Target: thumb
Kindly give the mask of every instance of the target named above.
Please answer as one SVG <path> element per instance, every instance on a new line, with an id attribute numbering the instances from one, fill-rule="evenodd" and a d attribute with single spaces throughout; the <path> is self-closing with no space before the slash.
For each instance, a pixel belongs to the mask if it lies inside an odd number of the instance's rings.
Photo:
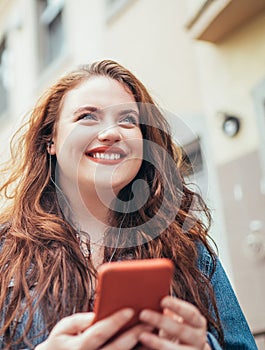
<path id="1" fill-rule="evenodd" d="M 95 314 L 91 312 L 87 313 L 77 313 L 62 319 L 57 323 L 51 332 L 51 334 L 55 335 L 56 334 L 62 334 L 75 335 L 82 332 L 90 326 L 94 318 Z"/>

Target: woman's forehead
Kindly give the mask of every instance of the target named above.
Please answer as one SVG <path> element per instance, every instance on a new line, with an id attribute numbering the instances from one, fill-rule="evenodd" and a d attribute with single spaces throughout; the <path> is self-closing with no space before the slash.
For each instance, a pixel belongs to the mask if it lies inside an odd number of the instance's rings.
<path id="1" fill-rule="evenodd" d="M 98 108 L 99 109 L 103 109 L 107 108 L 111 106 L 117 106 L 123 104 L 129 104 L 130 108 L 134 108 L 138 110 L 137 104 L 133 95 L 126 86 L 111 78 L 102 76 L 96 76 L 88 79 L 82 82 L 81 84 L 67 92 L 64 97 L 62 103 L 61 112 L 63 115 L 65 111 L 70 111 L 73 113 L 79 108 L 83 106 L 90 105 Z"/>

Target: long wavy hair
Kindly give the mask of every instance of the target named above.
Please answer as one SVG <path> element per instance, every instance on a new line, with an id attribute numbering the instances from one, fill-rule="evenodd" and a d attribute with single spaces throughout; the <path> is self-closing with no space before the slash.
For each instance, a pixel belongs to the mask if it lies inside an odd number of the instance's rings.
<path id="1" fill-rule="evenodd" d="M 110 211 L 110 228 L 106 236 L 108 241 L 104 253 L 104 261 L 131 258 L 136 259 L 166 257 L 174 261 L 175 271 L 171 293 L 196 305 L 208 321 L 208 328 L 216 332 L 222 341 L 223 334 L 210 278 L 204 275 L 198 268 L 198 244 L 204 245 L 209 252 L 215 267 L 215 255 L 209 243 L 208 234 L 211 219 L 209 211 L 201 196 L 189 189 L 184 180 L 182 154 L 172 141 L 168 124 L 142 83 L 129 71 L 114 61 L 105 60 L 80 67 L 59 79 L 38 101 L 30 116 L 29 120 L 11 142 L 12 160 L 6 167 L 11 173 L 0 188 L 1 193 L 9 202 L 0 217 L 1 230 L 0 257 L 0 310 L 6 310 L 0 334 L 4 334 L 7 340 L 7 345 L 13 344 L 19 319 L 27 312 L 28 320 L 24 330 L 23 342 L 30 342 L 27 335 L 32 325 L 34 312 L 39 309 L 47 325 L 43 332 L 49 332 L 58 320 L 74 312 L 88 311 L 91 307 L 88 296 L 93 297 L 92 276 L 96 278 L 96 272 L 90 260 L 82 254 L 76 230 L 64 217 L 60 208 L 54 182 L 50 179 L 55 176 L 56 156 L 48 157 L 47 144 L 56 131 L 56 125 L 65 94 L 93 76 L 106 76 L 119 82 L 134 95 L 135 101 L 139 103 L 141 128 L 143 139 L 149 141 L 144 148 L 144 159 L 136 179 L 143 179 L 146 185 L 143 191 L 133 192 L 133 181 L 119 192 L 119 206 L 125 207 Z M 148 198 L 143 206 L 137 210 L 137 204 L 147 192 Z M 119 246 L 115 248 L 117 238 L 113 228 L 119 228 Z M 128 209 L 128 204 L 132 201 L 136 207 Z M 147 225 L 155 217 L 155 224 Z M 173 220 L 168 219 L 172 213 L 174 208 Z M 174 163 L 174 174 L 172 174 L 172 159 Z M 132 242 L 128 246 L 129 236 Z"/>

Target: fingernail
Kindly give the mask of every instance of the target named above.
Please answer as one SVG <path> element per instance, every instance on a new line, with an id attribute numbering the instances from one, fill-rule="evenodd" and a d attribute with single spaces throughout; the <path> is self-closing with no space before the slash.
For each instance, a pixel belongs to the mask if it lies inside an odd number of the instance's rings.
<path id="1" fill-rule="evenodd" d="M 169 307 L 172 305 L 172 301 L 173 300 L 169 299 L 169 297 L 167 297 L 161 301 L 161 306 L 162 308 Z"/>
<path id="2" fill-rule="evenodd" d="M 132 309 L 124 309 L 122 313 L 124 317 L 129 319 L 130 318 L 134 315 L 134 310 Z"/>
<path id="3" fill-rule="evenodd" d="M 149 313 L 146 311 L 142 311 L 139 316 L 140 319 L 143 320 L 147 320 L 151 317 L 149 317 Z"/>

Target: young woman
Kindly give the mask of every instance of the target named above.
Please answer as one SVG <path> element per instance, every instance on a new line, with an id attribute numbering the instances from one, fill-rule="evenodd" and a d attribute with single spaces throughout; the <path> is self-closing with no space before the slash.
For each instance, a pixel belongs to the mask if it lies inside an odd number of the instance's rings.
<path id="1" fill-rule="evenodd" d="M 167 122 L 140 81 L 130 72 L 115 62 L 106 60 L 82 67 L 63 77 L 45 93 L 34 108 L 26 130 L 13 150 L 12 174 L 1 187 L 2 193 L 11 200 L 1 216 L 0 273 L 0 349 L 32 349 L 43 350 L 78 349 L 82 350 L 103 349 L 183 349 L 256 349 L 254 340 L 221 264 L 208 242 L 209 212 L 201 197 L 186 186 L 184 179 L 181 153 L 173 145 Z M 163 314 L 144 309 L 140 316 L 141 323 L 109 342 L 112 337 L 133 315 L 133 309 L 121 310 L 107 318 L 92 325 L 93 315 L 93 300 L 97 277 L 97 269 L 102 263 L 116 260 L 154 258 L 171 258 L 175 267 L 171 296 L 162 299 Z"/>

